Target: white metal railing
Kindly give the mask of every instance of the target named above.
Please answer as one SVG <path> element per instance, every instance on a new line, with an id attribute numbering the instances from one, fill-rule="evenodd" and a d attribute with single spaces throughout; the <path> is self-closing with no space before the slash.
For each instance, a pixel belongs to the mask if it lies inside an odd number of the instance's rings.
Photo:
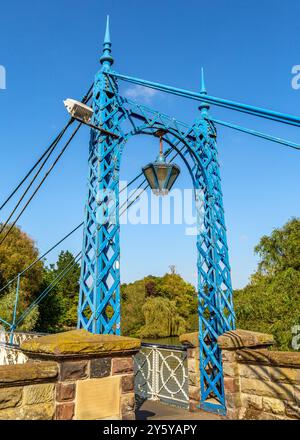
<path id="1" fill-rule="evenodd" d="M 21 343 L 24 341 L 44 335 L 45 334 L 40 333 L 28 332 L 14 332 L 13 334 L 12 343 L 10 343 L 11 339 L 10 336 L 11 336 L 10 332 L 6 332 L 0 328 L 0 365 L 8 365 L 21 364 L 26 362 L 28 358 L 22 351 L 20 348 Z"/>
<path id="2" fill-rule="evenodd" d="M 188 383 L 187 360 L 187 355 L 186 350 L 182 347 L 156 345 L 143 343 L 140 352 L 136 355 L 134 360 L 135 368 L 135 393 L 138 399 L 142 400 L 160 400 L 170 404 L 188 408 Z"/>

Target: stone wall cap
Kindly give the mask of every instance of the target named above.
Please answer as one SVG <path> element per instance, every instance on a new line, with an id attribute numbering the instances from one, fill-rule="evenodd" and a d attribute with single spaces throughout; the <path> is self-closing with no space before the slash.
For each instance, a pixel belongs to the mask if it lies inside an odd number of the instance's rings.
<path id="1" fill-rule="evenodd" d="M 252 347 L 256 347 L 269 346 L 274 344 L 274 339 L 273 335 L 244 330 L 238 329 L 236 330 L 229 331 L 218 337 L 218 344 L 221 349 L 234 349 Z"/>
<path id="2" fill-rule="evenodd" d="M 186 344 L 190 346 L 197 347 L 199 346 L 199 336 L 198 332 L 192 332 L 194 333 L 189 333 L 183 334 L 179 336 L 179 340 L 182 344 Z"/>
<path id="3" fill-rule="evenodd" d="M 30 356 L 36 354 L 58 356 L 98 355 L 112 353 L 116 352 L 121 353 L 131 351 L 139 351 L 142 342 L 138 339 L 114 335 L 93 334 L 83 329 L 79 329 L 40 337 L 25 341 L 21 345 L 21 349 Z"/>
<path id="4" fill-rule="evenodd" d="M 257 350 L 243 349 L 241 350 L 237 350 L 237 358 L 239 362 L 245 363 L 270 365 L 274 366 L 300 368 L 300 353 L 298 352 L 271 351 L 265 349 Z"/>
<path id="5" fill-rule="evenodd" d="M 57 377 L 58 373 L 58 365 L 56 362 L 47 361 L 43 362 L 28 362 L 24 364 L 6 365 L 0 366 L 0 387 L 9 386 L 15 386 L 21 384 L 29 383 L 46 382 L 53 381 Z"/>

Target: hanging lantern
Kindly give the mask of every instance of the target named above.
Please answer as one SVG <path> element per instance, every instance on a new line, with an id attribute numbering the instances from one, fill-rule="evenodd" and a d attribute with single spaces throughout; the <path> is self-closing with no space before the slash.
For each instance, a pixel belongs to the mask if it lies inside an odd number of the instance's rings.
<path id="1" fill-rule="evenodd" d="M 164 133 L 163 131 L 158 131 L 156 135 L 160 137 L 160 151 L 158 156 L 155 162 L 147 164 L 142 170 L 148 183 L 152 190 L 155 195 L 166 195 L 170 190 L 175 182 L 177 178 L 180 173 L 180 168 L 176 165 L 171 163 L 167 163 L 165 156 L 163 152 L 162 137 Z"/>

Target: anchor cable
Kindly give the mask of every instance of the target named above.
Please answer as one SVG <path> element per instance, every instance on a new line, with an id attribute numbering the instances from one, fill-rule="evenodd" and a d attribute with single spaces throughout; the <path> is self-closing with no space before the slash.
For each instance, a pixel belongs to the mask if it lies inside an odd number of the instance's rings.
<path id="1" fill-rule="evenodd" d="M 20 188 L 47 154 L 52 150 L 53 146 L 57 144 L 57 143 L 70 125 L 74 122 L 74 118 L 71 118 L 66 125 L 51 143 L 49 146 L 34 164 L 26 174 L 17 185 L 7 197 L 0 207 L 1 211 L 6 205 L 9 201 Z M 91 99 L 92 95 L 93 84 L 92 84 L 82 99 L 81 102 L 85 104 Z"/>
<path id="2" fill-rule="evenodd" d="M 60 280 L 66 276 L 79 261 L 81 257 L 82 252 L 80 251 L 74 258 L 74 262 L 69 262 L 67 265 L 55 278 L 41 293 L 30 305 L 27 309 L 24 310 L 24 311 L 18 319 L 15 324 L 15 328 L 16 327 L 20 324 L 20 322 L 24 320 L 34 307 L 38 305 L 47 295 L 59 282 Z"/>
<path id="3" fill-rule="evenodd" d="M 2 244 L 12 230 L 15 225 L 30 203 L 41 187 L 42 185 L 61 157 L 78 131 L 82 124 L 80 122 L 56 158 L 50 167 L 47 171 L 42 179 L 20 212 L 16 218 L 13 222 L 14 223 L 9 224 L 9 227 L 5 234 L 2 238 L 0 242 L 0 246 Z M 0 232 L 3 233 L 4 229 L 8 222 L 6 221 Z"/>
<path id="4" fill-rule="evenodd" d="M 7 219 L 4 223 L 2 223 L 0 230 L 0 234 L 1 234 L 19 206 L 29 190 L 36 180 L 37 178 L 55 150 L 55 149 L 58 144 L 58 143 L 68 128 L 73 122 L 71 119 L 68 123 L 60 133 L 52 144 L 50 149 L 44 160 L 35 174 L 22 194 L 18 201 L 9 215 Z M 12 193 L 10 197 L 14 194 Z"/>
<path id="5" fill-rule="evenodd" d="M 0 207 L 1 211 L 4 207 L 14 195 L 27 179 L 47 154 L 51 151 L 53 151 L 53 148 L 61 138 L 70 124 L 70 122 L 68 122 L 68 123 L 45 151 L 35 163 L 32 167 L 27 173 L 24 177 L 9 195 L 5 200 Z"/>

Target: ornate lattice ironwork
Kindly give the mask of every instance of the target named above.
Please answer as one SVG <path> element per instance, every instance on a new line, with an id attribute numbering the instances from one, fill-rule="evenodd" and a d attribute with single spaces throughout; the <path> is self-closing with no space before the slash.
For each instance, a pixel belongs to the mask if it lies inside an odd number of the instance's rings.
<path id="1" fill-rule="evenodd" d="M 185 408 L 189 407 L 188 388 L 187 351 L 179 347 L 163 347 L 153 344 L 143 344 L 142 348 L 138 354 L 134 357 L 135 381 L 135 393 L 139 402 L 147 399 L 152 400 L 158 400 Z"/>
<path id="2" fill-rule="evenodd" d="M 207 104 L 201 104 L 199 117 L 191 127 L 175 119 L 123 97 L 119 94 L 117 80 L 112 71 L 111 44 L 107 25 L 103 54 L 101 58 L 102 68 L 97 74 L 95 79 L 93 99 L 93 124 L 108 130 L 111 134 L 104 134 L 92 128 L 89 153 L 88 197 L 86 204 L 82 264 L 78 313 L 78 326 L 96 333 L 120 333 L 120 279 L 119 248 L 119 173 L 120 161 L 124 146 L 131 136 L 139 134 L 154 135 L 158 129 L 164 130 L 163 140 L 178 152 L 189 170 L 195 190 L 198 219 L 198 234 L 197 238 L 198 260 L 199 333 L 200 351 L 200 402 L 204 409 L 222 412 L 225 408 L 222 366 L 220 351 L 217 344 L 217 337 L 226 331 L 234 328 L 234 313 L 232 301 L 232 292 L 219 168 L 216 144 L 216 132 L 213 123 L 209 121 Z M 202 94 L 206 94 L 203 81 Z"/>

